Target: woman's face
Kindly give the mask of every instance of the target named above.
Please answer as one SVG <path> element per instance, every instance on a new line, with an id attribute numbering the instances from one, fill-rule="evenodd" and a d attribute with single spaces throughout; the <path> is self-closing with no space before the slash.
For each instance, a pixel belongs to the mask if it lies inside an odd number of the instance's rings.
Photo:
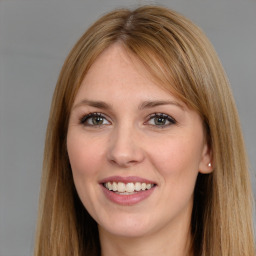
<path id="1" fill-rule="evenodd" d="M 206 173 L 211 171 L 208 165 L 210 160 L 208 147 L 205 142 L 202 121 L 197 113 L 187 108 L 185 104 L 159 87 L 151 78 L 143 66 L 136 58 L 129 56 L 120 45 L 114 44 L 100 55 L 86 75 L 76 96 L 71 112 L 67 137 L 67 148 L 76 188 L 80 198 L 86 209 L 99 225 L 100 232 L 106 232 L 115 235 L 132 237 L 145 235 L 166 230 L 177 230 L 189 226 L 193 201 L 193 193 L 198 172 Z"/>

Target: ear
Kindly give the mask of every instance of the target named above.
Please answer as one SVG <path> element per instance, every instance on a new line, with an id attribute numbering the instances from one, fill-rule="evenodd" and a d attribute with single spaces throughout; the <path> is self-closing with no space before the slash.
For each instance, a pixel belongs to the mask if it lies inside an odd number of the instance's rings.
<path id="1" fill-rule="evenodd" d="M 199 164 L 199 172 L 203 174 L 207 174 L 212 172 L 213 170 L 212 153 L 210 146 L 205 142 L 202 152 L 201 160 Z"/>

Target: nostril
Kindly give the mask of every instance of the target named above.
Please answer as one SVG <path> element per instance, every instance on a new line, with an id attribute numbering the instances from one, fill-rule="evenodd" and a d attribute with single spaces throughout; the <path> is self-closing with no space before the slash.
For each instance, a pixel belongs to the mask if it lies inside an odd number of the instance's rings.
<path id="1" fill-rule="evenodd" d="M 129 167 L 135 165 L 137 162 L 138 164 L 138 161 L 132 160 L 131 161 L 124 159 L 112 159 L 109 161 L 113 164 L 115 164 L 122 167 Z"/>
<path id="2" fill-rule="evenodd" d="M 113 164 L 116 164 L 121 166 L 128 167 L 132 165 L 134 165 L 142 161 L 143 159 L 144 158 L 142 153 L 137 151 L 124 151 L 120 152 L 111 151 L 113 152 L 109 152 L 108 157 L 109 161 Z"/>
<path id="3" fill-rule="evenodd" d="M 118 130 L 115 130 L 111 135 L 107 155 L 108 159 L 112 164 L 116 164 L 123 167 L 128 167 L 136 164 L 140 162 L 144 159 L 143 149 L 140 146 L 141 141 L 137 139 L 137 134 L 135 139 L 135 137 L 136 129 L 132 126 L 128 126 L 124 124 L 118 126 Z"/>

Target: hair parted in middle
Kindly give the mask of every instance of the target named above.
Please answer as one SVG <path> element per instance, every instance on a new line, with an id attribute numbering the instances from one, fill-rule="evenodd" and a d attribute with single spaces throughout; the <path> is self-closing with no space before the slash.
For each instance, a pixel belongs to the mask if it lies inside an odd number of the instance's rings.
<path id="1" fill-rule="evenodd" d="M 143 6 L 133 11 L 121 9 L 113 11 L 105 15 L 92 25 L 80 39 L 71 51 L 64 64 L 58 80 L 53 99 L 48 126 L 45 149 L 41 194 L 41 203 L 36 251 L 37 256 L 72 255 L 76 256 L 87 255 L 100 255 L 100 250 L 97 226 L 95 222 L 88 214 L 79 199 L 74 186 L 66 146 L 66 138 L 70 112 L 77 92 L 87 72 L 102 52 L 110 46 L 116 43 L 121 44 L 127 52 L 141 61 L 157 84 L 181 100 L 190 108 L 194 110 L 201 116 L 205 130 L 205 136 L 212 151 L 212 164 L 215 170 L 210 174 L 199 174 L 195 190 L 191 227 L 194 255 L 220 256 L 233 255 L 240 256 L 245 255 L 252 256 L 253 247 L 251 223 L 251 203 L 248 170 L 243 140 L 236 109 L 226 76 L 215 52 L 211 44 L 199 28 L 181 15 L 164 7 L 150 6 Z"/>

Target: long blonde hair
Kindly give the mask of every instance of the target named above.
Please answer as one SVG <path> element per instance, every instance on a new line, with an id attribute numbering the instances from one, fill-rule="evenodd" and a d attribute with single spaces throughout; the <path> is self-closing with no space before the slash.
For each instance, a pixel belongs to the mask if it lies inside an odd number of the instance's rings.
<path id="1" fill-rule="evenodd" d="M 194 193 L 194 203 L 191 221 L 191 232 L 193 239 L 193 254 L 199 256 L 255 256 L 252 217 L 252 195 L 246 154 L 237 112 L 228 81 L 218 58 L 211 44 L 199 28 L 178 13 L 162 7 L 152 6 L 143 6 L 133 11 L 122 9 L 108 13 L 91 26 L 74 47 L 65 61 L 58 80 L 52 102 L 46 138 L 39 212 L 35 256 L 65 256 L 100 255 L 100 245 L 98 235 L 97 225 L 80 202 L 74 186 L 72 175 L 66 148 L 66 139 L 70 110 L 82 80 L 95 59 L 109 46 L 117 42 L 122 43 L 129 53 L 139 58 L 159 84 L 186 103 L 189 107 L 199 113 L 204 123 L 207 138 L 212 151 L 214 171 L 210 174 L 199 174 Z"/>

